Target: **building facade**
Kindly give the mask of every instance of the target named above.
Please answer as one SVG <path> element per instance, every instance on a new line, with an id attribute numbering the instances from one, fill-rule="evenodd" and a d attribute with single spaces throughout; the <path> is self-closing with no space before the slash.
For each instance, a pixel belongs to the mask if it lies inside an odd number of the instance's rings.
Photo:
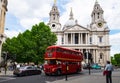
<path id="1" fill-rule="evenodd" d="M 1 61 L 1 56 L 2 44 L 6 37 L 6 35 L 4 33 L 4 28 L 5 22 L 5 18 L 7 10 L 7 6 L 8 2 L 7 0 L 0 0 L 0 63 Z"/>
<path id="2" fill-rule="evenodd" d="M 110 60 L 110 47 L 111 47 L 109 43 L 109 33 L 110 31 L 105 20 L 103 16 L 104 12 L 99 3 L 96 1 L 93 8 L 91 15 L 91 22 L 87 27 L 81 26 L 82 25 L 78 24 L 77 20 L 75 20 L 73 16 L 72 7 L 71 9 L 68 21 L 65 23 L 63 27 L 61 27 L 61 24 L 59 20 L 60 16 L 60 13 L 56 4 L 57 3 L 54 3 L 51 10 L 49 14 L 49 18 L 50 17 L 48 25 L 50 26 L 52 32 L 53 32 L 57 35 L 58 41 L 56 42 L 56 46 L 57 45 L 68 48 L 80 51 L 84 54 L 84 62 L 86 63 L 90 62 L 91 63 L 97 63 L 104 66 L 106 62 L 106 60 Z M 89 58 L 91 55 L 91 57 L 88 61 L 88 56 Z"/>

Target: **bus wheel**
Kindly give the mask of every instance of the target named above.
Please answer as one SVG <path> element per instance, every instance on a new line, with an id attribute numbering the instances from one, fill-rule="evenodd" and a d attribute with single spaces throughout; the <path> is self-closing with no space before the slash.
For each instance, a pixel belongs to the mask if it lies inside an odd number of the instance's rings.
<path id="1" fill-rule="evenodd" d="M 61 75 L 61 70 L 57 70 L 56 73 L 56 75 Z"/>
<path id="2" fill-rule="evenodd" d="M 45 73 L 46 76 L 49 76 L 49 74 Z"/>
<path id="3" fill-rule="evenodd" d="M 77 68 L 76 73 L 79 73 L 80 71 L 80 69 L 78 69 Z"/>

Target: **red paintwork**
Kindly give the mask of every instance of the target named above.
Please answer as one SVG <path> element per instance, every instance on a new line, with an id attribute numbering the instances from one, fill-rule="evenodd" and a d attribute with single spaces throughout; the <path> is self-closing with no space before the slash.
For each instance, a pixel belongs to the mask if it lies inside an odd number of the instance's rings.
<path id="1" fill-rule="evenodd" d="M 50 46 L 46 49 L 48 50 L 49 49 L 53 49 L 55 50 L 51 52 L 47 52 L 47 50 L 44 57 L 45 60 L 56 60 L 61 62 L 61 64 L 57 65 L 59 64 L 50 65 L 52 64 L 45 64 L 44 67 L 44 72 L 47 74 L 56 74 L 56 72 L 59 68 L 61 70 L 61 74 L 65 74 L 66 72 L 66 61 L 68 64 L 67 65 L 69 68 L 67 72 L 69 73 L 73 73 L 77 71 L 79 69 L 81 72 L 81 62 L 83 59 L 83 54 L 79 51 L 73 50 L 66 48 L 65 48 L 58 46 Z M 61 49 L 61 51 L 57 51 L 57 49 Z M 66 52 L 68 53 L 65 53 Z M 75 54 L 72 54 L 73 53 Z"/>

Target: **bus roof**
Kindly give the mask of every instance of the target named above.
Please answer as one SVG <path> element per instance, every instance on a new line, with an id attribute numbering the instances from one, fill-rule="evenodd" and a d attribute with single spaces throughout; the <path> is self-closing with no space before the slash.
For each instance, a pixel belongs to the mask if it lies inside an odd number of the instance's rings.
<path id="1" fill-rule="evenodd" d="M 55 45 L 51 45 L 53 46 L 50 46 L 46 49 L 53 48 L 61 48 L 67 50 L 74 51 L 75 52 L 79 52 L 81 51 L 74 50 L 67 48 Z"/>

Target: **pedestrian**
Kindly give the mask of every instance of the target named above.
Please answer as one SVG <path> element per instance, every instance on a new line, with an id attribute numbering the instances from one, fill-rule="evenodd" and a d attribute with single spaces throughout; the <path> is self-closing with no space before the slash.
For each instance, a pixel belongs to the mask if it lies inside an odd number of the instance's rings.
<path id="1" fill-rule="evenodd" d="M 106 76 L 106 83 L 112 83 L 112 75 L 113 67 L 111 63 L 109 62 L 111 61 L 107 61 L 107 63 L 105 67 L 105 71 L 107 71 Z"/>
<path id="2" fill-rule="evenodd" d="M 17 69 L 16 68 L 16 63 L 13 63 L 13 70 Z"/>

